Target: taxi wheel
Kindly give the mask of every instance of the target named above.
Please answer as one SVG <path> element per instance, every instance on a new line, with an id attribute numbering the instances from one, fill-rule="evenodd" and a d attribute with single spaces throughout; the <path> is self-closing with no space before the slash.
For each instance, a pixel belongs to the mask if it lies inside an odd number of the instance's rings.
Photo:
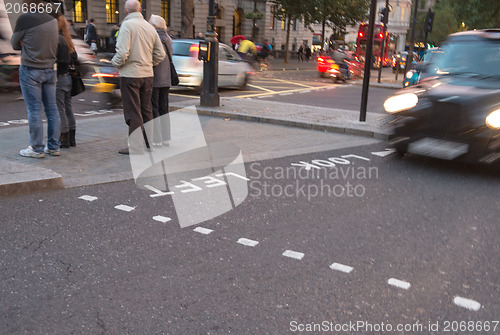
<path id="1" fill-rule="evenodd" d="M 394 146 L 394 148 L 396 151 L 398 155 L 403 156 L 408 152 L 408 144 L 406 143 L 399 143 Z"/>
<path id="2" fill-rule="evenodd" d="M 323 72 L 317 72 L 319 73 L 319 77 L 321 78 L 325 78 L 326 76 L 327 75 Z"/>

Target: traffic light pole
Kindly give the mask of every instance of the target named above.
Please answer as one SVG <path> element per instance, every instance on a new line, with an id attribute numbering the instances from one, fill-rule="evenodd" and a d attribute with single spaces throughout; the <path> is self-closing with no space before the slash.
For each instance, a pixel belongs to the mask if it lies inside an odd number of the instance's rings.
<path id="1" fill-rule="evenodd" d="M 204 60 L 203 69 L 203 76 L 202 89 L 200 99 L 200 105 L 206 107 L 216 107 L 220 105 L 220 99 L 218 91 L 218 55 L 219 45 L 216 32 L 215 31 L 215 5 L 214 0 L 209 0 L 209 15 L 207 18 L 207 31 L 205 35 L 205 39 L 209 46 L 208 49 L 208 59 Z"/>
<path id="2" fill-rule="evenodd" d="M 360 112 L 360 122 L 366 122 L 367 102 L 369 87 L 370 75 L 372 60 L 373 45 L 374 27 L 377 0 L 371 0 L 368 35 L 367 38 L 367 42 L 365 55 L 364 74 L 362 90 L 362 96 Z"/>
<path id="3" fill-rule="evenodd" d="M 417 19 L 418 7 L 418 0 L 415 0 L 413 18 L 413 20 L 411 32 L 410 45 L 406 62 L 405 67 L 404 76 L 407 73 L 413 61 L 414 45 L 416 23 Z"/>
<path id="4" fill-rule="evenodd" d="M 384 26 L 383 33 L 383 37 L 381 45 L 381 57 L 379 66 L 378 77 L 377 82 L 380 83 L 381 81 L 381 74 L 383 66 L 383 60 L 385 52 L 384 48 L 386 47 L 385 44 L 387 29 L 388 18 L 389 12 L 389 0 L 386 0 L 386 2 L 384 12 L 384 21 L 383 19 Z"/>

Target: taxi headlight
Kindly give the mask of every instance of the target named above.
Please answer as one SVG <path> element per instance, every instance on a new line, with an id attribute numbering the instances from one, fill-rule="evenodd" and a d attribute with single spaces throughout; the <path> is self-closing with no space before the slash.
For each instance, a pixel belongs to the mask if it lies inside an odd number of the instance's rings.
<path id="1" fill-rule="evenodd" d="M 500 109 L 498 109 L 489 114 L 486 118 L 486 125 L 491 128 L 494 129 L 500 129 Z"/>
<path id="2" fill-rule="evenodd" d="M 395 113 L 412 108 L 416 106 L 418 102 L 418 98 L 416 94 L 412 93 L 405 93 L 388 98 L 384 103 L 384 108 L 387 112 L 391 113 Z"/>
<path id="3" fill-rule="evenodd" d="M 406 78 L 409 79 L 411 79 L 413 77 L 414 73 L 413 71 L 408 71 L 406 74 Z"/>

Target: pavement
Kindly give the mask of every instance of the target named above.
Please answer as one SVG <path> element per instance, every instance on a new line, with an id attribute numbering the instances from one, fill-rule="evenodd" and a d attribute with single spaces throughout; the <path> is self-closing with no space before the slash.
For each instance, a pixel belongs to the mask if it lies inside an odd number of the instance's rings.
<path id="1" fill-rule="evenodd" d="M 332 149 L 339 141 L 339 136 L 356 135 L 348 138 L 349 141 L 357 141 L 362 145 L 388 139 L 390 132 L 385 115 L 367 112 L 366 122 L 359 122 L 359 113 L 347 110 L 292 104 L 246 98 L 221 98 L 219 107 L 201 107 L 198 100 L 191 99 L 170 104 L 170 110 L 182 112 L 185 108 L 195 108 L 203 125 L 210 124 L 213 133 L 220 141 L 230 139 L 235 141 L 241 147 L 249 147 L 244 151 L 245 161 L 250 157 L 255 160 Z M 115 111 L 110 115 L 80 121 L 77 126 L 77 148 L 63 149 L 60 157 L 47 156 L 43 159 L 24 158 L 19 155 L 19 150 L 29 145 L 28 125 L 0 129 L 0 197 L 57 189 L 105 183 L 133 179 L 129 157 L 117 154 L 117 150 L 127 144 L 127 130 L 121 111 Z M 315 69 L 315 62 L 300 62 L 292 59 L 287 65 L 281 60 L 272 60 L 270 71 L 295 71 Z M 372 71 L 370 86 L 394 89 L 402 87 L 394 80 L 390 69 L 385 69 L 381 83 L 377 83 L 376 72 Z M 276 129 L 283 134 L 283 138 L 276 142 Z M 353 83 L 361 86 L 363 80 L 358 80 Z M 261 150 L 273 141 L 274 146 L 267 146 L 268 150 Z M 310 131 L 316 131 L 312 137 Z M 228 121 L 234 121 L 230 126 Z M 249 139 L 249 134 L 255 136 Z"/>

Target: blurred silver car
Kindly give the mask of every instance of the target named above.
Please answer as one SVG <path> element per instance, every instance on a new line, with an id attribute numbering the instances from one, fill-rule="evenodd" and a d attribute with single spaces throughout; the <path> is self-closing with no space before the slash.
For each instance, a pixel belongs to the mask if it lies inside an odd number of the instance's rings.
<path id="1" fill-rule="evenodd" d="M 179 86 L 191 87 L 195 88 L 198 92 L 201 91 L 201 86 L 203 78 L 203 62 L 198 60 L 199 44 L 199 40 L 181 39 L 173 39 L 173 51 L 172 60 L 174 64 L 180 80 Z M 230 47 L 220 42 L 219 47 L 219 62 L 218 87 L 226 87 L 244 89 L 248 81 L 253 68 L 246 62 Z"/>

